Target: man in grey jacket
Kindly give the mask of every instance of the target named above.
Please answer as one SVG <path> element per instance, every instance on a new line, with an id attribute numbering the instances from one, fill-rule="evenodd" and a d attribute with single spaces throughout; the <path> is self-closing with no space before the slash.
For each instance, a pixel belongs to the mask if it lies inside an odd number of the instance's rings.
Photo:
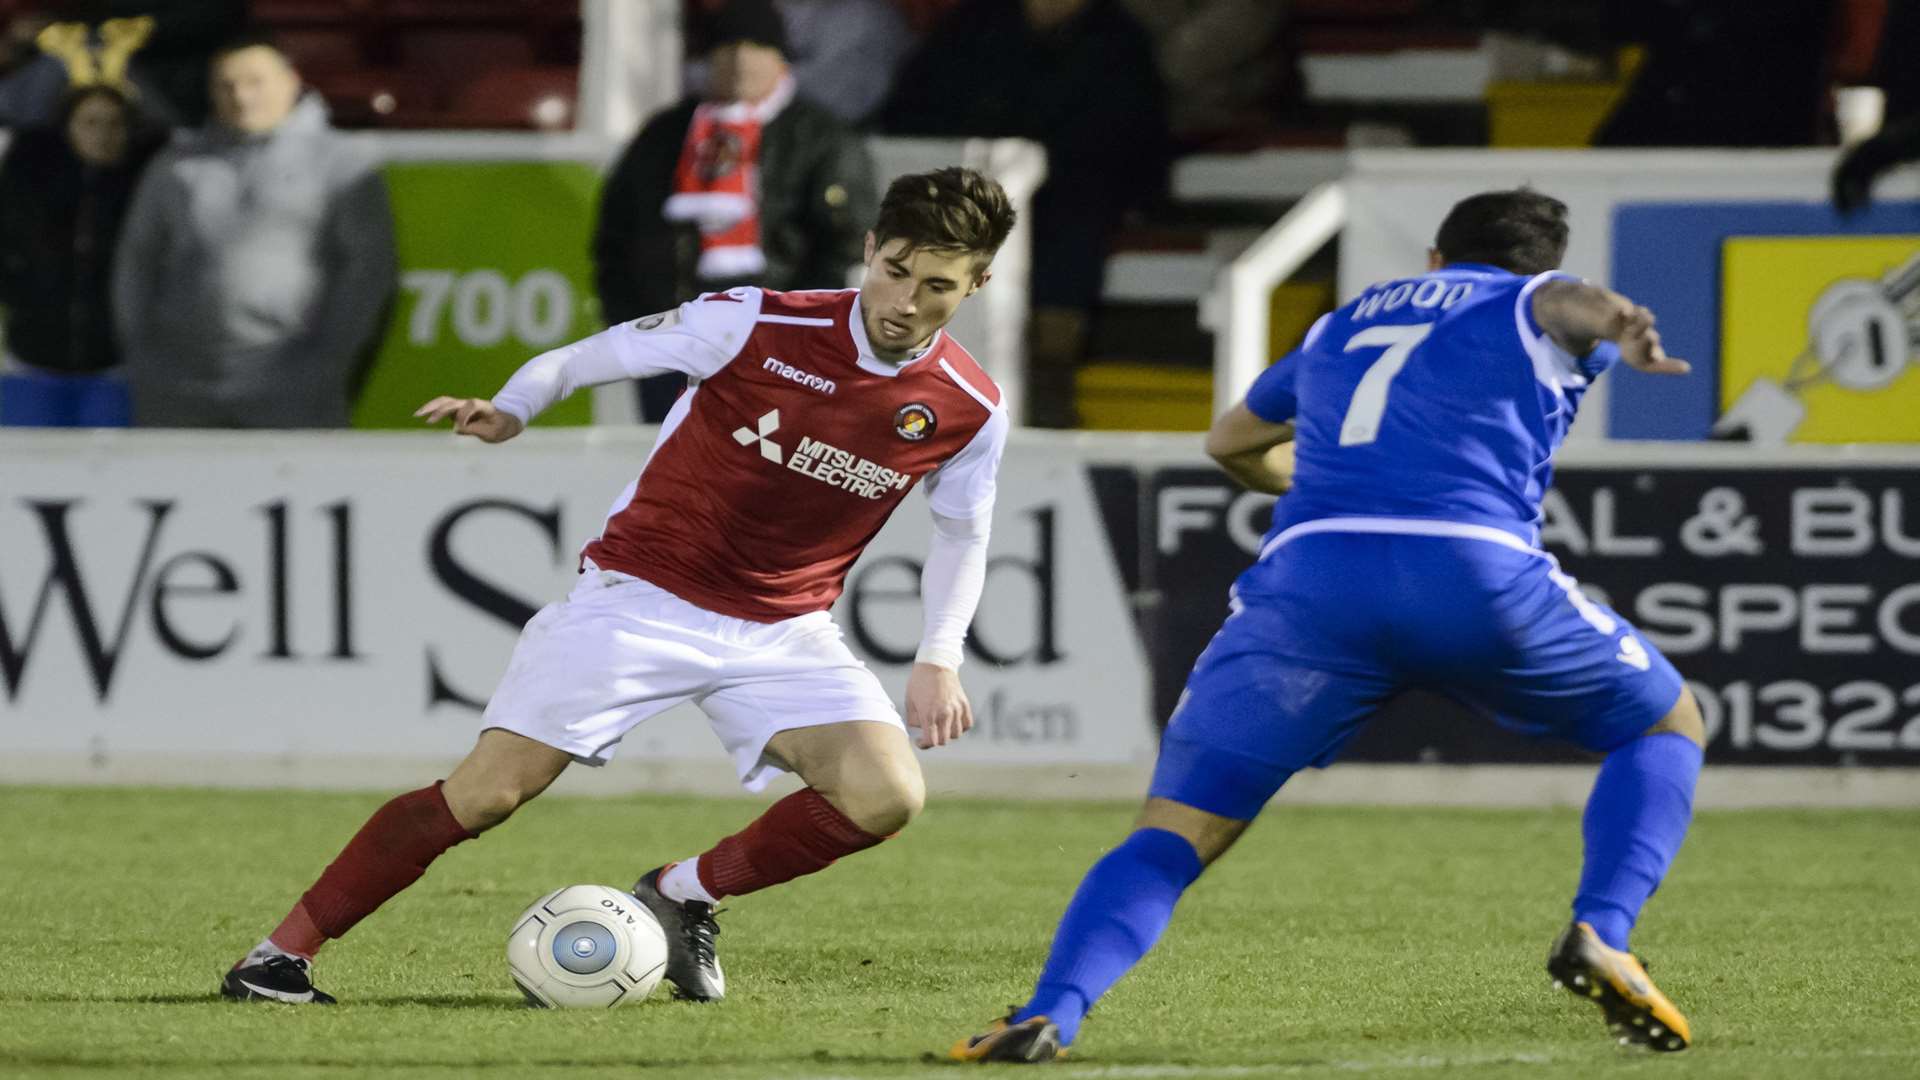
<path id="1" fill-rule="evenodd" d="M 386 190 L 369 152 L 330 127 L 323 101 L 303 92 L 299 77 L 285 56 L 263 38 L 238 39 L 216 53 L 210 65 L 215 124 L 179 138 L 153 162 L 134 197 L 116 259 L 113 302 L 138 427 L 308 428 L 345 426 L 368 351 L 396 282 L 393 230 Z"/>

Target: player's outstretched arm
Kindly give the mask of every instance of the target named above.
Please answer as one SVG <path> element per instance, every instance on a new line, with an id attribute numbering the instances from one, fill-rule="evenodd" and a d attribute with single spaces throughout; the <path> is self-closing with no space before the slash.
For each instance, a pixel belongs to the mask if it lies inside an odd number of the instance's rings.
<path id="1" fill-rule="evenodd" d="M 1207 453 L 1235 480 L 1249 489 L 1279 495 L 1291 488 L 1294 469 L 1294 423 L 1290 421 L 1276 423 L 1260 418 L 1243 402 L 1235 405 L 1213 423 L 1207 435 L 1205 446 Z"/>
<path id="2" fill-rule="evenodd" d="M 1691 370 L 1689 363 L 1665 354 L 1652 311 L 1607 288 L 1571 280 L 1553 280 L 1540 285 L 1532 294 L 1533 317 L 1542 329 L 1568 352 L 1581 357 L 1603 339 L 1618 343 L 1623 361 L 1636 370 L 1660 374 L 1684 374 Z"/>
<path id="3" fill-rule="evenodd" d="M 485 399 L 460 398 L 439 396 L 424 404 L 413 414 L 429 424 L 436 424 L 451 416 L 454 421 L 454 429 L 457 434 L 470 435 L 489 443 L 500 443 L 517 436 L 526 426 L 519 418 L 495 407 L 493 403 Z"/>

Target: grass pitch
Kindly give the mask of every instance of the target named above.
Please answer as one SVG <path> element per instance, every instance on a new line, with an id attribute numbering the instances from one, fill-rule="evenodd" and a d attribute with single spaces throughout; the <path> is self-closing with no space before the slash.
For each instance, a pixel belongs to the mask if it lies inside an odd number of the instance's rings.
<path id="1" fill-rule="evenodd" d="M 643 1073 L 699 1079 L 961 1077 L 933 1056 L 1025 995 L 1077 878 L 1127 828 L 1131 807 L 940 801 L 899 840 L 784 888 L 730 902 L 720 942 L 731 996 L 713 1007 L 654 999 L 607 1013 L 526 1010 L 505 974 L 502 949 L 512 916 L 548 889 L 579 881 L 619 885 L 664 859 L 697 850 L 758 813 L 756 802 L 657 798 L 542 800 L 484 840 L 454 849 L 419 884 L 321 956 L 319 983 L 344 1001 L 332 1009 L 227 1004 L 214 995 L 221 970 L 264 933 L 384 795 L 0 788 L 0 1075 L 503 1077 Z M 1634 943 L 1696 1026 L 1697 1048 L 1667 1058 L 1614 1047 L 1595 1010 L 1549 989 L 1541 964 L 1577 875 L 1578 815 L 1564 812 L 1278 808 L 1188 895 L 1163 945 L 1098 1008 L 1058 1076 L 1131 1078 L 1368 1077 L 1920 1077 L 1920 818 L 1900 811 L 1704 813 Z"/>

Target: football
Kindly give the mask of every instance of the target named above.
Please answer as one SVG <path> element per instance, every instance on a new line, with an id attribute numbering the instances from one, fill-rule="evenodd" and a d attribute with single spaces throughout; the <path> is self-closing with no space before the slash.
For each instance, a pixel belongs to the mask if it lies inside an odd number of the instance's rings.
<path id="1" fill-rule="evenodd" d="M 506 948 L 510 975 L 532 1006 L 552 1008 L 607 1008 L 641 1001 L 662 981 L 668 952 L 664 932 L 652 914 L 626 891 L 601 885 L 575 885 L 562 888 L 538 900 L 517 918 Z"/>

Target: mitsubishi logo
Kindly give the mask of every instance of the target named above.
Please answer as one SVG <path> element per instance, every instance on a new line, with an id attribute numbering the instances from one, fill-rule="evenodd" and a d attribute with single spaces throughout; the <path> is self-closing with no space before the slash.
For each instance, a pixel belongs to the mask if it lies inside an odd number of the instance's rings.
<path id="1" fill-rule="evenodd" d="M 777 465 L 784 463 L 781 448 L 767 437 L 779 427 L 779 415 L 776 409 L 765 414 L 758 419 L 756 431 L 743 426 L 735 430 L 732 434 L 737 443 L 743 446 L 758 443 L 759 452 L 767 460 Z"/>

